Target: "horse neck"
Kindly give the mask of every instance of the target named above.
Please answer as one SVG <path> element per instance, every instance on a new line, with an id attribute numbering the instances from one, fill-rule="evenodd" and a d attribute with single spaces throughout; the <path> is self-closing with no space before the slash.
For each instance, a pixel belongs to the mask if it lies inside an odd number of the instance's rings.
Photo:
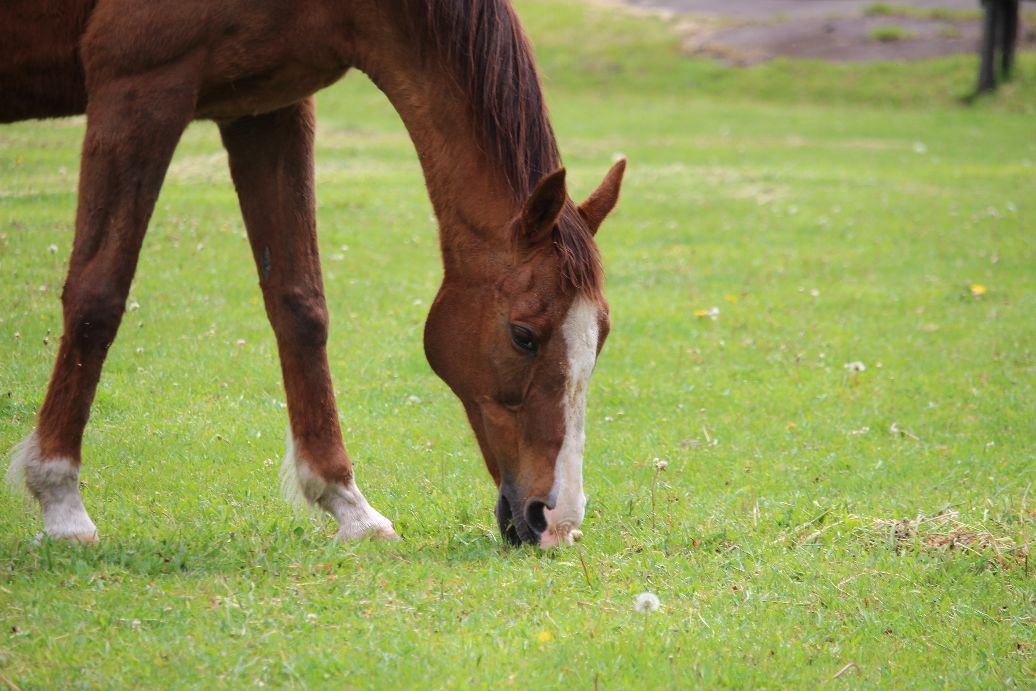
<path id="1" fill-rule="evenodd" d="M 420 49 L 402 28 L 384 24 L 373 30 L 370 47 L 356 63 L 386 95 L 399 114 L 414 144 L 424 175 L 431 202 L 439 223 L 443 256 L 447 277 L 467 274 L 463 278 L 474 279 L 473 273 L 498 274 L 511 255 L 511 222 L 519 212 L 521 203 L 504 170 L 486 154 L 466 96 L 453 78 L 437 60 L 422 58 Z"/>

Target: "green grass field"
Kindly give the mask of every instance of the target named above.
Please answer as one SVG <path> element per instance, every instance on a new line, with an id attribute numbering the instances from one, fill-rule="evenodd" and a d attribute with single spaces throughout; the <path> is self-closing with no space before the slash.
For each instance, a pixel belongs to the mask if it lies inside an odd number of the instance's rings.
<path id="1" fill-rule="evenodd" d="M 412 146 L 387 101 L 359 73 L 319 95 L 318 168 L 321 238 L 332 327 L 330 354 L 346 436 L 362 489 L 406 538 L 401 544 L 334 544 L 332 526 L 297 516 L 278 498 L 276 476 L 287 426 L 275 349 L 216 130 L 209 122 L 192 125 L 179 149 L 154 216 L 119 338 L 111 351 L 84 441 L 83 494 L 104 542 L 96 548 L 32 541 L 42 524 L 14 496 L 0 494 L 0 687 L 503 687 L 592 688 L 759 686 L 1030 687 L 1036 683 L 1036 568 L 1029 556 L 1036 512 L 1036 59 L 1023 55 L 1017 80 L 986 101 L 962 105 L 976 72 L 972 55 L 911 64 L 835 65 L 781 61 L 743 71 L 682 57 L 667 26 L 566 0 L 527 0 L 517 4 L 536 45 L 574 197 L 588 194 L 620 152 L 631 161 L 623 201 L 600 235 L 614 328 L 592 383 L 588 414 L 586 538 L 576 548 L 548 553 L 502 545 L 491 512 L 495 494 L 458 403 L 426 366 L 421 346 L 423 320 L 441 275 L 435 227 Z M 31 430 L 61 332 L 59 296 L 71 244 L 81 120 L 20 123 L 0 131 L 0 447 L 8 449 Z M 634 611 L 634 597 L 645 590 L 658 594 L 662 607 L 651 615 Z"/>

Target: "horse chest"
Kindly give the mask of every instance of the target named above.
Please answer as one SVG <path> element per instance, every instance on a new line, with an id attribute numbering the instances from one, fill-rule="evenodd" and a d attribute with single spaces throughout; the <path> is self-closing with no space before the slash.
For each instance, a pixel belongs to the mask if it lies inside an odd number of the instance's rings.
<path id="1" fill-rule="evenodd" d="M 344 74 L 346 68 L 336 67 L 316 68 L 308 64 L 290 62 L 269 69 L 230 79 L 219 79 L 204 85 L 200 94 L 197 117 L 217 119 L 230 119 L 270 112 L 294 103 L 335 82 Z"/>

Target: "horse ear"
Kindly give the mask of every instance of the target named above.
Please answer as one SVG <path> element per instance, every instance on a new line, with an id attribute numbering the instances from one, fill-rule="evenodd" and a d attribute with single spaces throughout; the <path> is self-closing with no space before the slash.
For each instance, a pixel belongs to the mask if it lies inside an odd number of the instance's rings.
<path id="1" fill-rule="evenodd" d="M 520 231 L 525 242 L 531 246 L 537 245 L 549 235 L 558 219 L 567 198 L 565 180 L 566 172 L 563 167 L 544 177 L 538 184 L 526 202 L 521 214 Z"/>
<path id="2" fill-rule="evenodd" d="M 606 217 L 613 209 L 618 201 L 620 189 L 626 165 L 626 159 L 620 159 L 612 167 L 599 187 L 578 207 L 581 214 L 587 223 L 592 234 L 595 234 Z"/>

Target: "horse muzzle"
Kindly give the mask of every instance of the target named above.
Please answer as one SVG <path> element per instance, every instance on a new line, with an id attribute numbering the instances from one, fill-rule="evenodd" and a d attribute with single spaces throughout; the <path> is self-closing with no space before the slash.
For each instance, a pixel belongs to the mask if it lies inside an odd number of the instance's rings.
<path id="1" fill-rule="evenodd" d="M 513 486 L 505 483 L 501 487 L 495 510 L 496 519 L 502 536 L 512 545 L 517 546 L 524 544 L 537 545 L 546 550 L 561 545 L 571 545 L 583 537 L 579 527 L 583 513 L 581 504 L 578 511 L 564 511 L 553 504 L 539 499 L 523 500 Z"/>

